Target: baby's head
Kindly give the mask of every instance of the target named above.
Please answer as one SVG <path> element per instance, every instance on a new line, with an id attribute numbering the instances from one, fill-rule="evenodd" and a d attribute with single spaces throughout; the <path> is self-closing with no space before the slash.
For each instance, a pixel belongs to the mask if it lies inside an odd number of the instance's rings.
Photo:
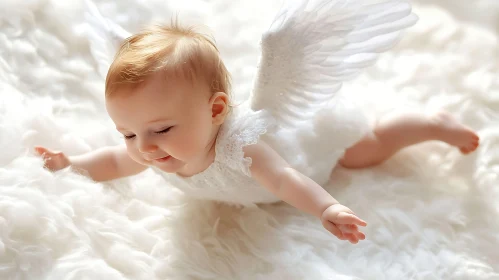
<path id="1" fill-rule="evenodd" d="M 162 27 L 154 26 L 130 37 L 122 45 L 117 53 L 106 78 L 106 108 L 118 131 L 124 135 L 129 156 L 139 163 L 156 166 L 167 172 L 187 173 L 195 166 L 202 164 L 213 151 L 217 133 L 229 110 L 230 77 L 213 42 L 205 36 L 188 28 L 183 28 L 175 24 Z"/>

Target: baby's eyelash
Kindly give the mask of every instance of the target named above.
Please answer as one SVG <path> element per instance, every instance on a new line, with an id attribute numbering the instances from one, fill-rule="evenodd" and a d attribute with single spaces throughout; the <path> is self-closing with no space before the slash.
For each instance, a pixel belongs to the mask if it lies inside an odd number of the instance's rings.
<path id="1" fill-rule="evenodd" d="M 169 127 L 160 131 L 156 132 L 158 134 L 163 134 L 168 132 L 173 126 L 171 127 Z"/>
<path id="2" fill-rule="evenodd" d="M 155 132 L 155 133 L 160 134 L 164 134 L 168 132 L 172 128 L 174 127 L 172 126 L 173 127 L 169 127 L 160 131 Z M 123 135 L 123 136 L 125 140 L 129 140 L 135 138 L 135 135 Z"/>

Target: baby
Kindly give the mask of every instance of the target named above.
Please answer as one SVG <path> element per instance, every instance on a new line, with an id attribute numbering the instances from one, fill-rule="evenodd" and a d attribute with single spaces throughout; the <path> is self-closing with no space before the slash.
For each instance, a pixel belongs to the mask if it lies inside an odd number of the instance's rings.
<path id="1" fill-rule="evenodd" d="M 230 76 L 220 57 L 216 45 L 208 38 L 193 29 L 173 26 L 151 27 L 128 38 L 118 51 L 106 77 L 105 96 L 106 109 L 117 129 L 124 137 L 124 145 L 102 148 L 86 154 L 68 157 L 64 153 L 51 151 L 43 147 L 35 147 L 36 152 L 43 158 L 46 168 L 55 171 L 68 167 L 81 171 L 95 181 L 104 181 L 137 174 L 149 167 L 163 175 L 188 195 L 204 199 L 218 200 L 237 204 L 268 203 L 282 200 L 299 209 L 320 219 L 324 227 L 339 239 L 356 243 L 366 238 L 358 227 L 367 225 L 351 209 L 341 204 L 306 174 L 298 171 L 263 137 L 268 132 L 272 117 L 263 110 L 257 111 L 231 106 L 230 87 Z M 447 113 L 442 112 L 432 115 L 410 113 L 389 117 L 378 122 L 369 134 L 346 150 L 338 163 L 347 168 L 364 168 L 384 162 L 404 147 L 431 140 L 438 140 L 457 147 L 464 155 L 473 152 L 479 144 L 479 137 L 470 129 L 459 123 Z"/>

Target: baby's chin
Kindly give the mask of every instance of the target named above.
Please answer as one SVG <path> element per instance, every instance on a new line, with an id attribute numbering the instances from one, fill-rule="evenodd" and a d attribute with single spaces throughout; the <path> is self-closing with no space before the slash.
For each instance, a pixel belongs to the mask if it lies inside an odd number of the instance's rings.
<path id="1" fill-rule="evenodd" d="M 165 161 L 166 160 L 160 161 L 154 161 L 150 163 L 152 165 L 167 173 L 176 173 L 180 171 L 185 164 L 181 161 L 175 158 L 171 157 L 170 157 Z"/>

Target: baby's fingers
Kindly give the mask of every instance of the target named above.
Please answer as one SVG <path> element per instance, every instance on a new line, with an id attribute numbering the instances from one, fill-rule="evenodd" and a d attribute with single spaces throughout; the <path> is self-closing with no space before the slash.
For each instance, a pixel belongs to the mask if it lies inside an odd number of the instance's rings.
<path id="1" fill-rule="evenodd" d="M 52 157 L 61 156 L 63 155 L 62 152 L 54 152 L 47 149 L 43 147 L 38 146 L 34 148 L 36 149 L 35 150 L 38 154 L 44 158 L 48 158 Z"/>
<path id="2" fill-rule="evenodd" d="M 352 224 L 360 226 L 365 226 L 368 224 L 367 223 L 353 214 L 348 213 L 344 212 L 340 212 L 342 213 L 339 213 L 335 222 L 335 223 L 342 224 Z"/>
<path id="3" fill-rule="evenodd" d="M 340 229 L 338 229 L 338 227 L 332 223 L 326 220 L 325 219 L 322 223 L 325 228 L 331 233 L 341 240 L 347 240 L 347 237 L 345 237 Z"/>
<path id="4" fill-rule="evenodd" d="M 349 242 L 353 244 L 357 244 L 359 241 L 359 240 L 356 235 L 355 235 L 351 233 L 347 233 L 349 234 L 344 234 L 344 235 Z"/>
<path id="5" fill-rule="evenodd" d="M 64 157 L 64 154 L 61 152 L 54 152 L 47 149 L 46 148 L 37 146 L 36 148 L 35 146 L 35 151 L 44 159 L 48 160 L 55 159 L 60 159 Z"/>
<path id="6" fill-rule="evenodd" d="M 358 226 L 353 224 L 348 224 L 350 225 L 338 225 L 338 228 L 342 231 L 343 235 L 352 235 L 358 240 L 364 240 L 365 238 L 365 234 L 359 231 Z"/>
<path id="7" fill-rule="evenodd" d="M 359 231 L 358 226 L 353 224 L 341 224 L 336 226 L 344 233 L 355 233 Z"/>
<path id="8" fill-rule="evenodd" d="M 42 156 L 48 152 L 49 151 L 45 148 L 40 146 L 35 146 L 37 147 L 34 147 L 35 152 L 41 156 Z"/>

